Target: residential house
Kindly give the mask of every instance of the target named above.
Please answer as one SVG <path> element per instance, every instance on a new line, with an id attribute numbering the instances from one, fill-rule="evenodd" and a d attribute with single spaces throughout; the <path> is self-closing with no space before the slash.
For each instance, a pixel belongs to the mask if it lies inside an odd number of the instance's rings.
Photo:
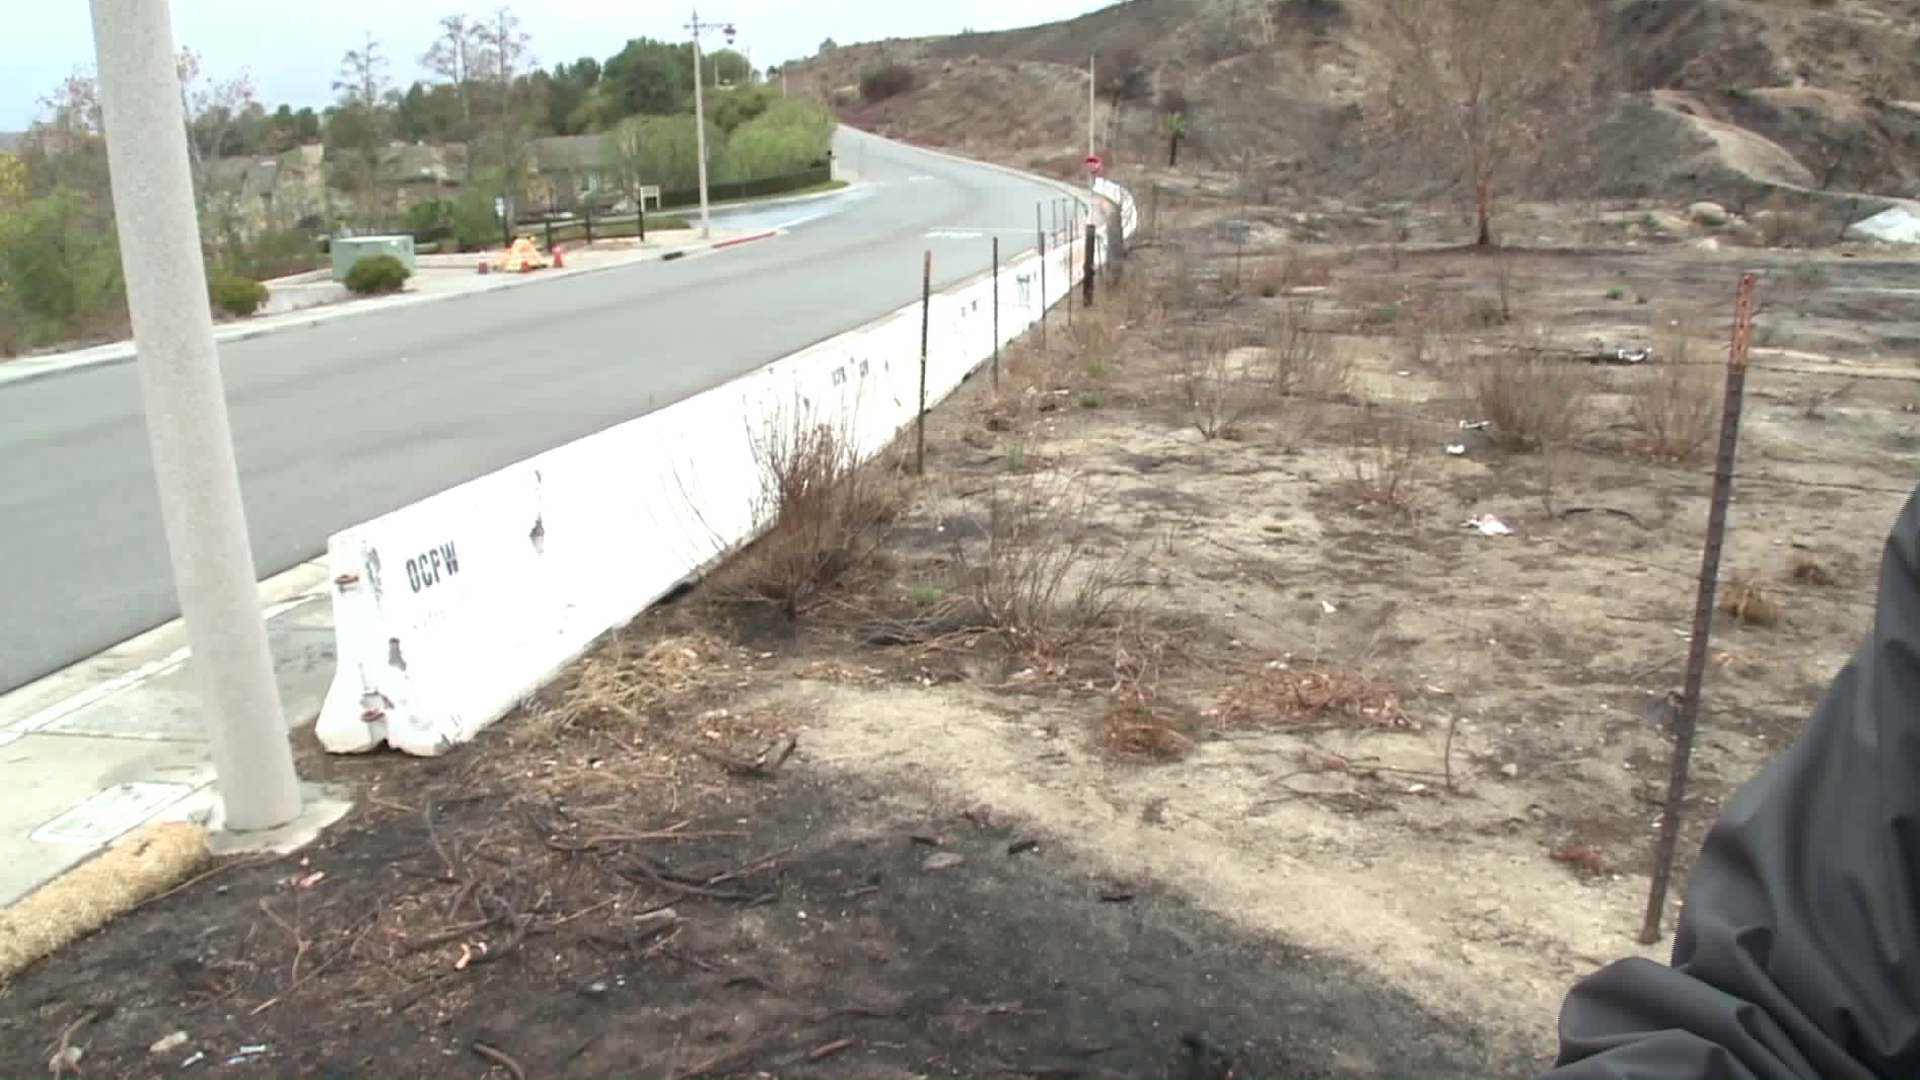
<path id="1" fill-rule="evenodd" d="M 534 140 L 533 149 L 535 170 L 545 195 L 550 195 L 555 206 L 569 208 L 591 205 L 597 210 L 611 207 L 621 199 L 613 171 L 605 156 L 605 136 L 597 134 L 544 137 Z"/>
<path id="2" fill-rule="evenodd" d="M 337 218 L 366 217 L 380 227 L 411 204 L 431 198 L 450 198 L 467 179 L 467 148 L 463 143 L 438 146 L 395 143 L 381 151 L 375 187 L 371 192 L 347 194 L 328 186 L 325 152 L 321 145 L 300 146 L 279 155 L 218 159 L 208 164 L 209 211 L 223 217 L 245 237 L 269 228 L 315 228 Z"/>

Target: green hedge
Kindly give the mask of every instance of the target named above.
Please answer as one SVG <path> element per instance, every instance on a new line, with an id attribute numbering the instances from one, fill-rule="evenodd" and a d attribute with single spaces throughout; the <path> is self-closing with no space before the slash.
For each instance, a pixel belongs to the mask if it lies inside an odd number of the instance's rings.
<path id="1" fill-rule="evenodd" d="M 832 180 L 831 165 L 823 164 L 802 171 L 781 176 L 736 183 L 708 183 L 708 199 L 713 202 L 727 200 L 770 196 L 822 185 Z M 686 190 L 662 192 L 660 204 L 662 208 L 697 206 L 699 202 L 698 187 Z"/>
<path id="2" fill-rule="evenodd" d="M 345 280 L 346 287 L 352 292 L 359 295 L 380 295 L 400 291 L 410 275 L 403 263 L 396 257 L 384 254 L 362 257 L 350 268 Z"/>
<path id="3" fill-rule="evenodd" d="M 212 301 L 226 313 L 239 317 L 251 316 L 269 300 L 269 290 L 261 283 L 237 274 L 221 271 L 214 275 L 210 290 Z"/>

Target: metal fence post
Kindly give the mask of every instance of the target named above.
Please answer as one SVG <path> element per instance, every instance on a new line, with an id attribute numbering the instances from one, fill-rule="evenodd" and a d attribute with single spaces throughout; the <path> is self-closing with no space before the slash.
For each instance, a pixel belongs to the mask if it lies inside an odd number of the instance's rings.
<path id="1" fill-rule="evenodd" d="M 1084 303 L 1087 308 L 1093 307 L 1095 296 L 1095 273 L 1096 269 L 1095 250 L 1097 233 L 1095 225 L 1090 223 L 1085 226 L 1086 248 L 1084 259 Z"/>
<path id="2" fill-rule="evenodd" d="M 925 419 L 927 408 L 928 346 L 930 313 L 931 252 L 929 248 L 923 255 L 923 284 L 918 409 L 916 419 L 916 473 L 924 476 L 925 436 Z"/>
<path id="3" fill-rule="evenodd" d="M 1755 279 L 1753 273 L 1743 273 L 1738 284 L 1718 450 L 1683 691 L 1672 721 L 1673 745 L 1668 789 L 1655 848 L 1651 886 L 1640 941 L 1650 945 L 1660 940 L 1662 916 L 1680 829 L 1691 756 L 1697 728 L 1698 709 L 1708 657 L 1718 573 L 1732 486 L 1752 324 Z"/>
<path id="4" fill-rule="evenodd" d="M 1040 342 L 1043 352 L 1047 346 L 1047 324 L 1050 307 L 1048 297 L 1046 267 L 1047 245 L 1047 237 L 1042 220 L 1041 204 L 1036 203 L 1036 229 L 1039 258 L 1039 280 L 1040 292 L 1039 301 L 1041 308 L 1039 323 L 1040 331 Z"/>
<path id="5" fill-rule="evenodd" d="M 992 238 L 992 324 L 993 346 L 991 380 L 992 388 L 997 393 L 1000 386 L 1000 357 L 1001 345 L 999 337 L 999 305 L 1000 295 L 998 286 L 999 256 L 999 239 L 996 233 Z"/>

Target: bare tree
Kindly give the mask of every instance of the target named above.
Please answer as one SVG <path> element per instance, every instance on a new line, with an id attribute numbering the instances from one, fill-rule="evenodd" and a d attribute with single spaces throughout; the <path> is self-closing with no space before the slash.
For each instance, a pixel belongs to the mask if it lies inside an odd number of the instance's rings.
<path id="1" fill-rule="evenodd" d="M 1491 222 L 1498 200 L 1508 194 L 1542 149 L 1547 133 L 1589 100 L 1603 64 L 1595 56 L 1598 29 L 1585 0 L 1379 0 L 1375 36 L 1388 76 L 1377 93 L 1373 121 L 1455 160 L 1460 171 L 1460 182 L 1470 190 L 1475 210 L 1478 246 L 1493 244 Z"/>
<path id="2" fill-rule="evenodd" d="M 388 63 L 380 43 L 369 30 L 365 35 L 363 48 L 348 50 L 343 56 L 339 75 L 333 85 L 335 91 L 343 96 L 346 102 L 370 109 L 379 107 L 390 84 L 387 74 Z"/>
<path id="3" fill-rule="evenodd" d="M 22 156 L 27 160 L 30 190 L 43 193 L 59 186 L 76 187 L 89 195 L 100 210 L 111 216 L 110 186 L 104 140 L 104 117 L 93 67 L 76 67 L 53 91 L 37 99 L 38 113 L 21 145 Z"/>
<path id="4" fill-rule="evenodd" d="M 466 16 L 457 14 L 443 17 L 439 23 L 439 35 L 421 58 L 421 65 L 438 75 L 453 88 L 459 105 L 463 124 L 470 127 L 472 122 L 471 88 L 479 73 L 477 69 L 486 46 L 482 25 Z"/>
<path id="5" fill-rule="evenodd" d="M 531 36 L 522 30 L 522 22 L 509 6 L 500 6 L 489 19 L 477 27 L 481 62 L 477 70 L 486 81 L 492 83 L 498 110 L 494 128 L 498 142 L 496 157 L 503 170 L 503 182 L 508 196 L 521 189 L 531 137 L 529 114 L 532 103 L 517 99 L 516 82 L 536 65 Z"/>
<path id="6" fill-rule="evenodd" d="M 388 64 L 380 43 L 369 30 L 361 48 L 348 50 L 343 56 L 339 75 L 334 84 L 334 90 L 342 96 L 342 110 L 329 119 L 329 147 L 349 145 L 358 152 L 361 190 L 369 193 L 377 177 L 380 153 L 386 139 L 386 118 L 384 104 L 390 85 L 386 72 Z M 336 138 L 335 131 L 346 132 L 346 139 Z"/>
<path id="7" fill-rule="evenodd" d="M 103 112 L 99 96 L 97 76 L 92 67 L 79 67 L 63 79 L 56 89 L 38 100 L 39 107 L 46 117 L 36 123 L 46 130 L 68 136 L 100 134 L 104 131 Z"/>
<path id="8" fill-rule="evenodd" d="M 209 218 L 212 197 L 209 159 L 218 157 L 230 131 L 256 101 L 255 88 L 250 75 L 245 71 L 225 79 L 204 78 L 200 55 L 192 48 L 182 48 L 176 62 L 183 114 L 187 130 L 190 163 L 203 236 L 212 239 L 213 232 Z"/>

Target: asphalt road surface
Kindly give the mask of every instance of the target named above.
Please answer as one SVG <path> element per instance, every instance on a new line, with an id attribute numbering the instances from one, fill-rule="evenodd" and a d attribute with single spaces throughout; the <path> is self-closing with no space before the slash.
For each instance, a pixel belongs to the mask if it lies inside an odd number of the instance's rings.
<path id="1" fill-rule="evenodd" d="M 328 535 L 506 465 L 692 395 L 800 348 L 900 307 L 919 295 L 922 250 L 934 249 L 935 289 L 989 266 L 989 230 L 1001 230 L 1004 260 L 1033 245 L 1034 204 L 1060 193 L 1010 174 L 951 161 L 843 130 L 835 151 L 874 187 L 841 211 L 799 221 L 788 234 L 684 261 L 648 263 L 486 294 L 355 316 L 222 346 L 222 361 L 255 558 L 262 578 L 322 554 Z M 0 602 L 0 693 L 59 669 L 178 616 L 134 364 L 125 362 L 0 388 L 0 561 L 6 587 Z M 825 207 L 798 202 L 785 208 L 788 222 L 821 213 Z M 976 236 L 928 238 L 929 231 L 975 232 Z"/>

